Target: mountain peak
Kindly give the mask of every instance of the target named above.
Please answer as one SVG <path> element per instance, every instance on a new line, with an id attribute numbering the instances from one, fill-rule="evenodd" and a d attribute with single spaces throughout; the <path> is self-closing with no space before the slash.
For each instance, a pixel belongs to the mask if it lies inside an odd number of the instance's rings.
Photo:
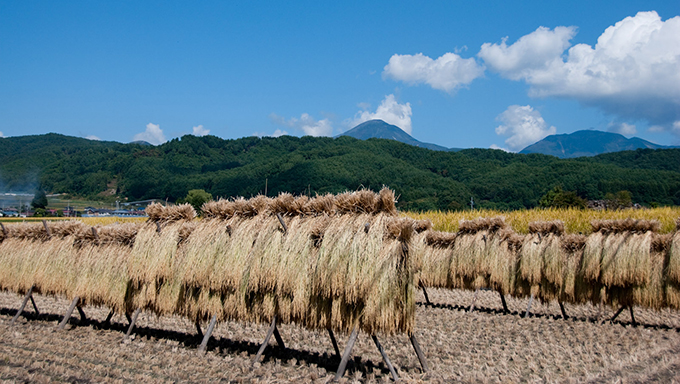
<path id="1" fill-rule="evenodd" d="M 538 142 L 528 146 L 518 153 L 522 154 L 537 153 L 555 156 L 561 158 L 571 158 L 587 156 L 594 156 L 605 153 L 616 152 L 628 150 L 645 149 L 661 149 L 674 148 L 676 147 L 658 145 L 637 137 L 627 138 L 621 134 L 601 131 L 597 130 L 582 130 L 567 134 L 563 134 L 551 135 Z"/>
<path id="2" fill-rule="evenodd" d="M 337 136 L 350 136 L 362 140 L 366 140 L 370 138 L 376 138 L 394 140 L 418 147 L 441 151 L 450 151 L 448 148 L 434 144 L 420 142 L 414 138 L 397 126 L 389 124 L 382 120 L 376 119 L 366 121 L 343 133 Z"/>

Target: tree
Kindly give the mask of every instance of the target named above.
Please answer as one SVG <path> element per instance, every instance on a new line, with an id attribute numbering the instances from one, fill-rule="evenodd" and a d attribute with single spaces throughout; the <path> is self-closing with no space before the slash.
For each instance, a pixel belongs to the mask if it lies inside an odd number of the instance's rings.
<path id="1" fill-rule="evenodd" d="M 31 202 L 31 206 L 35 209 L 42 208 L 40 209 L 44 209 L 48 206 L 48 201 L 45 192 L 41 189 L 43 188 L 38 188 L 35 193 L 33 200 Z"/>
<path id="2" fill-rule="evenodd" d="M 188 203 L 192 205 L 198 214 L 202 212 L 201 208 L 204 203 L 212 200 L 213 198 L 212 194 L 209 193 L 202 189 L 193 189 L 188 192 L 185 198 L 177 200 L 178 203 Z"/>
<path id="3" fill-rule="evenodd" d="M 546 208 L 550 207 L 555 208 L 569 208 L 571 207 L 583 209 L 586 207 L 586 202 L 583 198 L 579 197 L 575 191 L 564 191 L 561 186 L 556 186 L 540 199 L 539 204 L 542 207 Z"/>

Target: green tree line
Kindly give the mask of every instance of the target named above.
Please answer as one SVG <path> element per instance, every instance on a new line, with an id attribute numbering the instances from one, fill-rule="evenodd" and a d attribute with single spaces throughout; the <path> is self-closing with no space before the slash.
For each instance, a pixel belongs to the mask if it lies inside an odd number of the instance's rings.
<path id="1" fill-rule="evenodd" d="M 92 198 L 109 188 L 112 180 L 117 180 L 116 193 L 131 200 L 157 198 L 175 201 L 185 197 L 190 190 L 203 190 L 215 197 L 250 196 L 265 193 L 271 197 L 283 191 L 298 194 L 336 193 L 360 188 L 379 189 L 384 185 L 396 190 L 400 209 L 424 210 L 429 209 L 454 210 L 467 208 L 471 197 L 479 208 L 518 209 L 539 206 L 541 198 L 558 186 L 565 191 L 573 192 L 575 197 L 588 200 L 603 199 L 609 194 L 630 191 L 632 202 L 647 205 L 680 205 L 680 149 L 627 151 L 586 158 L 564 159 L 537 154 L 523 155 L 488 149 L 468 149 L 457 152 L 432 151 L 390 140 L 377 139 L 359 140 L 344 136 L 336 138 L 292 137 L 251 137 L 227 140 L 212 136 L 198 137 L 187 135 L 156 146 L 95 141 L 55 134 L 46 135 L 0 138 L 0 191 L 34 191 L 37 185 L 50 193 L 58 192 Z"/>

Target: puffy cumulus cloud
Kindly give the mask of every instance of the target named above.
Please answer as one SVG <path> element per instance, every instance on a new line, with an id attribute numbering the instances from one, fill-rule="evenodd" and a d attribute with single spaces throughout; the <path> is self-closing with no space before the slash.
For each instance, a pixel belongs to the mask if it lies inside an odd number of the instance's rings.
<path id="1" fill-rule="evenodd" d="M 198 125 L 193 127 L 192 135 L 199 137 L 205 136 L 209 134 L 210 132 L 210 130 L 209 129 L 205 129 L 202 125 Z"/>
<path id="2" fill-rule="evenodd" d="M 288 135 L 288 132 L 284 130 L 278 129 L 277 129 L 273 132 L 275 133 L 270 134 L 262 132 L 255 132 L 254 131 L 253 136 L 264 137 L 279 137 L 284 135 Z"/>
<path id="3" fill-rule="evenodd" d="M 301 130 L 305 135 L 314 136 L 331 136 L 333 132 L 332 122 L 328 119 L 316 120 L 307 113 L 303 113 L 300 118 L 294 118 L 286 119 L 275 114 L 270 114 L 270 119 L 274 122 L 297 130 Z M 276 129 L 278 130 L 273 133 L 275 137 L 287 134 L 288 132 Z"/>
<path id="4" fill-rule="evenodd" d="M 133 141 L 145 141 L 149 143 L 154 145 L 158 145 L 163 143 L 167 141 L 163 132 L 157 124 L 150 123 L 146 125 L 146 130 L 143 132 L 137 134 L 133 137 Z"/>
<path id="5" fill-rule="evenodd" d="M 0 133 L 0 138 L 4 138 L 5 136 L 1 130 Z"/>
<path id="6" fill-rule="evenodd" d="M 500 44 L 483 43 L 478 55 L 490 70 L 497 72 L 504 76 L 513 80 L 529 79 L 538 71 L 547 69 L 561 60 L 561 55 L 570 45 L 569 41 L 576 35 L 576 27 L 558 27 L 553 30 L 540 26 L 536 31 L 522 37 L 512 45 L 507 45 L 507 37 L 503 38 Z"/>
<path id="7" fill-rule="evenodd" d="M 610 132 L 618 133 L 625 136 L 631 136 L 637 133 L 636 125 L 628 124 L 624 122 L 622 123 L 611 123 L 606 129 Z"/>
<path id="8" fill-rule="evenodd" d="M 483 76 L 484 68 L 478 64 L 474 58 L 465 59 L 454 53 L 446 53 L 437 59 L 433 59 L 420 53 L 413 55 L 400 55 L 396 54 L 391 57 L 383 72 L 383 77 L 401 81 L 412 85 L 425 83 L 435 89 L 452 92 L 471 83 L 476 78 Z"/>
<path id="9" fill-rule="evenodd" d="M 495 129 L 496 135 L 510 136 L 504 141 L 510 151 L 519 151 L 527 146 L 545 138 L 546 136 L 555 134 L 557 129 L 553 126 L 549 127 L 539 112 L 535 110 L 529 105 L 523 106 L 515 105 L 511 105 L 502 113 L 495 118 L 502 123 Z M 497 149 L 506 149 L 493 145 L 492 148 Z"/>
<path id="10" fill-rule="evenodd" d="M 88 135 L 84 137 L 87 138 L 85 139 L 97 141 L 101 141 L 101 138 L 97 136 L 93 135 Z"/>
<path id="11" fill-rule="evenodd" d="M 633 120 L 645 120 L 657 130 L 668 130 L 677 134 L 673 123 L 680 120 L 680 15 L 663 21 L 655 11 L 638 13 L 632 17 L 628 17 L 607 28 L 599 37 L 594 47 L 587 44 L 576 44 L 563 53 L 576 30 L 570 27 L 558 27 L 553 30 L 540 28 L 509 46 L 504 41 L 500 44 L 484 44 L 478 55 L 490 69 L 510 79 L 526 81 L 530 86 L 530 96 L 572 98 L 586 105 L 593 106 L 621 118 Z"/>
<path id="12" fill-rule="evenodd" d="M 374 113 L 367 110 L 359 111 L 350 122 L 351 127 L 369 120 L 379 119 L 384 121 L 387 123 L 397 126 L 409 134 L 412 132 L 412 126 L 411 122 L 412 110 L 409 102 L 402 104 L 398 103 L 394 95 L 386 95 Z"/>

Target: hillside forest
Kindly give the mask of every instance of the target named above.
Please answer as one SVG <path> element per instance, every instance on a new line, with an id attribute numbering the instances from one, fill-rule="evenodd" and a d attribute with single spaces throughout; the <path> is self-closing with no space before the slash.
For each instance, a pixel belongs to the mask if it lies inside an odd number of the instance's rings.
<path id="1" fill-rule="evenodd" d="M 626 191 L 632 202 L 646 206 L 680 205 L 680 149 L 627 151 L 573 159 L 564 159 L 538 154 L 524 155 L 489 149 L 467 149 L 456 152 L 433 151 L 385 139 L 358 140 L 350 137 L 250 137 L 226 140 L 213 136 L 198 137 L 187 135 L 156 146 L 97 141 L 55 134 L 0 138 L 0 192 L 45 190 L 49 193 L 63 193 L 91 198 L 101 198 L 105 192 L 128 201 L 156 198 L 176 201 L 185 197 L 190 190 L 203 189 L 214 197 L 253 196 L 259 194 L 274 196 L 282 192 L 312 195 L 364 188 L 378 190 L 384 186 L 394 189 L 398 196 L 398 208 L 405 210 L 469 210 L 471 198 L 476 208 L 511 210 L 537 207 L 550 191 L 565 191 L 580 199 L 597 200 Z"/>

